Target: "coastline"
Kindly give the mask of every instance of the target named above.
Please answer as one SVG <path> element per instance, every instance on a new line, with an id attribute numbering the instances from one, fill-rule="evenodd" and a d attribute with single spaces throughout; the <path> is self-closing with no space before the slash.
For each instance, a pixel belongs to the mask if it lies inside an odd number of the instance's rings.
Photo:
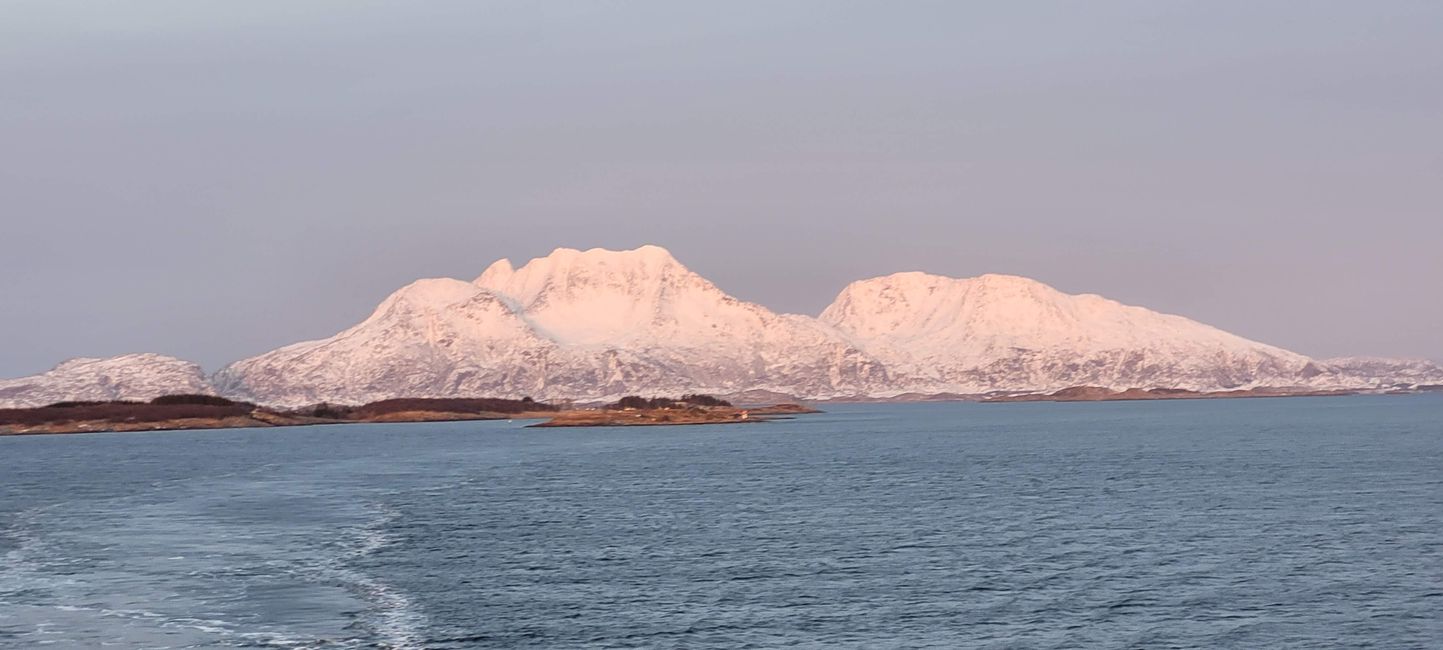
<path id="1" fill-rule="evenodd" d="M 74 434 L 185 430 L 242 429 L 331 425 L 400 423 L 486 421 L 517 419 L 544 419 L 553 416 L 555 412 L 541 413 L 534 412 L 514 414 L 492 413 L 419 413 L 406 417 L 386 416 L 362 419 L 347 419 L 298 416 L 269 412 L 220 418 L 179 418 L 168 420 L 145 422 L 121 422 L 94 420 L 50 423 L 25 427 L 0 424 L 0 437 L 32 435 L 63 435 Z"/>
<path id="2" fill-rule="evenodd" d="M 718 424 L 763 423 L 822 411 L 796 403 L 783 403 L 770 406 L 642 409 L 580 408 L 507 412 L 411 409 L 348 417 L 321 417 L 260 407 L 243 414 L 230 413 L 215 417 L 183 417 L 143 420 L 108 418 L 56 420 L 31 424 L 0 423 L 0 437 L 14 436 L 186 430 L 239 429 L 330 425 L 514 420 L 540 420 L 527 428 L 654 426 L 684 426 Z M 818 404 L 918 403 L 947 401 L 987 403 L 1199 400 L 1310 397 L 1341 397 L 1361 395 L 1405 395 L 1443 392 L 1432 387 L 1409 390 L 1292 390 L 1271 388 L 1204 392 L 1175 389 L 1133 389 L 1121 390 L 1084 386 L 1043 393 L 972 395 L 949 394 L 900 396 L 896 398 L 874 398 L 810 400 Z M 53 407 L 40 407 L 31 409 L 0 409 L 0 412 L 43 412 Z"/>
<path id="3" fill-rule="evenodd" d="M 190 417 L 143 421 L 89 419 L 47 422 L 31 425 L 0 424 L 0 437 L 14 436 L 157 431 L 238 429 L 330 425 L 514 420 L 542 420 L 526 426 L 537 428 L 692 425 L 766 422 L 821 411 L 796 404 L 780 404 L 753 408 L 722 407 L 699 409 L 651 409 L 631 410 L 575 409 L 547 411 L 521 411 L 513 413 L 408 410 L 355 418 L 334 418 L 309 416 L 262 409 L 257 409 L 245 415 L 228 415 L 224 417 Z M 42 409 L 15 409 L 36 412 Z"/>

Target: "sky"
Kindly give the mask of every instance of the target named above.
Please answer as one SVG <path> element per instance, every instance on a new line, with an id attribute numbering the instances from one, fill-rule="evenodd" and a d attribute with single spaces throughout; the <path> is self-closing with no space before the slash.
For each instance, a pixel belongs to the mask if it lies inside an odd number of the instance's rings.
<path id="1" fill-rule="evenodd" d="M 255 2 L 9 0 L 0 14 L 0 377 L 40 373 L 66 358 L 149 351 L 195 360 L 209 369 L 292 342 L 328 336 L 362 319 L 390 292 L 420 277 L 473 278 L 497 258 L 525 261 L 560 246 L 622 248 L 657 243 L 726 291 L 779 311 L 816 315 L 850 281 L 911 269 L 963 277 L 992 272 L 1030 276 L 1072 293 L 1092 293 L 1196 319 L 1251 338 L 1319 357 L 1355 354 L 1443 358 L 1443 2 L 736 2 Z"/>

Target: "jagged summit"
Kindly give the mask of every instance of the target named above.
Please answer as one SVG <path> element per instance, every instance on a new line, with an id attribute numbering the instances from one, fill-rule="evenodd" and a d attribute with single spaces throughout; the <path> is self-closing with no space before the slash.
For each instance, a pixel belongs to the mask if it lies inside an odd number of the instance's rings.
<path id="1" fill-rule="evenodd" d="M 672 344 L 686 344 L 721 338 L 761 325 L 766 309 L 733 299 L 705 279 L 686 268 L 662 247 L 649 245 L 628 251 L 558 249 L 546 257 L 533 259 L 517 270 L 505 259 L 494 264 L 476 280 L 476 285 L 506 297 L 527 314 L 528 319 L 556 340 L 571 344 L 616 344 L 664 335 L 674 337 Z"/>
<path id="2" fill-rule="evenodd" d="M 516 275 L 521 274 L 528 277 L 550 275 L 564 269 L 577 268 L 601 268 L 620 269 L 640 267 L 658 269 L 668 266 L 681 266 L 668 250 L 659 246 L 647 244 L 631 250 L 613 250 L 596 247 L 585 251 L 564 247 L 555 249 L 548 255 L 530 260 L 518 271 L 508 258 L 502 258 L 491 264 L 474 282 L 479 286 L 488 287 L 513 282 Z"/>

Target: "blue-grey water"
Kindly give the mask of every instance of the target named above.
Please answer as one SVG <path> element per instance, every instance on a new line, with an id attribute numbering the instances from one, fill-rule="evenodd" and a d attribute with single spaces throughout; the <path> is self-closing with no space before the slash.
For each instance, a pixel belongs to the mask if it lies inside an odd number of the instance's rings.
<path id="1" fill-rule="evenodd" d="M 959 648 L 1443 648 L 1443 395 L 1138 403 L 841 405 L 825 414 L 768 424 L 624 429 L 523 429 L 520 422 L 384 425 L 0 438 L 0 648 L 244 648 Z"/>

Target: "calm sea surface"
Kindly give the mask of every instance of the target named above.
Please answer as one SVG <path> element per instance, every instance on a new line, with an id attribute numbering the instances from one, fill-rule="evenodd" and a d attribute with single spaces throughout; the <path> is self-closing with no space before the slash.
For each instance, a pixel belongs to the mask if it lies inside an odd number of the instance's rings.
<path id="1" fill-rule="evenodd" d="M 1097 404 L 944 404 L 832 406 L 827 414 L 769 424 L 665 428 L 528 430 L 507 422 L 388 425 L 0 438 L 0 648 L 248 648 L 921 648 L 1211 648 L 1443 648 L 1443 395 Z"/>

